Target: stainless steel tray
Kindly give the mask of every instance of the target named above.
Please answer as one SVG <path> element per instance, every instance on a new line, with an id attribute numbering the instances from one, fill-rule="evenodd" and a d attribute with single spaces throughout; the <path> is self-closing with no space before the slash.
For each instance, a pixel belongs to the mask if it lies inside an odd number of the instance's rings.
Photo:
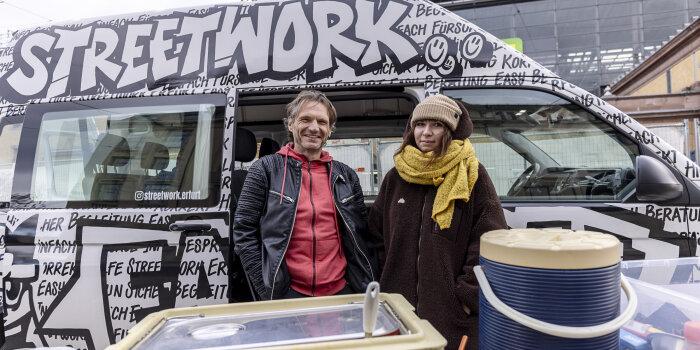
<path id="1" fill-rule="evenodd" d="M 134 348 L 139 350 L 152 349 L 243 349 L 364 338 L 362 318 L 363 303 L 352 303 L 350 304 L 281 311 L 207 317 L 202 315 L 182 316 L 166 318 L 148 332 L 150 336 Z M 406 330 L 387 304 L 380 302 L 376 324 L 372 336 L 380 336 L 404 334 Z"/>

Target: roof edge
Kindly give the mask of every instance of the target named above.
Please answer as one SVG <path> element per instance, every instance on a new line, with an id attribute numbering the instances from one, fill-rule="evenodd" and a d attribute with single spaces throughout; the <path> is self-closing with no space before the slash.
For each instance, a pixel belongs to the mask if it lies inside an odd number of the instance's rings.
<path id="1" fill-rule="evenodd" d="M 615 95 L 624 89 L 629 88 L 632 81 L 637 77 L 657 67 L 657 63 L 664 58 L 664 54 L 671 51 L 685 43 L 686 41 L 696 39 L 700 34 L 700 17 L 696 16 L 691 23 L 689 23 L 675 35 L 670 36 L 668 41 L 637 65 L 630 71 L 626 73 L 616 80 L 610 87 L 610 92 Z"/>

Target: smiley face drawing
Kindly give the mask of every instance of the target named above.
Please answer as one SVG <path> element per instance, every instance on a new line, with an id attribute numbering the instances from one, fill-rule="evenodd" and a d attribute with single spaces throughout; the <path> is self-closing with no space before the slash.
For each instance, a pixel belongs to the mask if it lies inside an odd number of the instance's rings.
<path id="1" fill-rule="evenodd" d="M 457 58 L 457 45 L 455 41 L 442 34 L 437 34 L 430 37 L 425 43 L 425 52 L 424 56 L 427 65 L 437 71 L 442 77 L 455 76 L 461 75 L 462 71 Z"/>
<path id="2" fill-rule="evenodd" d="M 460 46 L 459 52 L 462 58 L 467 61 L 472 68 L 481 68 L 486 67 L 492 57 L 494 49 L 492 43 L 488 42 L 483 34 L 476 32 L 471 32 L 462 39 Z"/>
<path id="3" fill-rule="evenodd" d="M 448 54 L 448 48 L 450 40 L 446 36 L 442 35 L 434 35 L 426 41 L 425 46 L 425 57 L 426 63 L 430 66 L 435 68 L 440 67 L 444 63 L 447 58 Z"/>

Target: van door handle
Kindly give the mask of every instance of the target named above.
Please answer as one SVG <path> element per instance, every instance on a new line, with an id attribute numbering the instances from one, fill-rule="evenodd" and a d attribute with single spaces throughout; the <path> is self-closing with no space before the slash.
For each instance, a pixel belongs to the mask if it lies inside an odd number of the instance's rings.
<path id="1" fill-rule="evenodd" d="M 203 222 L 195 221 L 177 221 L 169 225 L 170 231 L 202 231 L 202 232 L 211 230 L 211 224 Z"/>

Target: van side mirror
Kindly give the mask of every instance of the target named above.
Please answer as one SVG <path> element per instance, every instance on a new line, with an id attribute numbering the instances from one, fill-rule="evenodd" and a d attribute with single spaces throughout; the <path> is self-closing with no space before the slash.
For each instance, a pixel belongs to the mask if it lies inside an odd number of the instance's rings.
<path id="1" fill-rule="evenodd" d="M 662 201 L 674 199 L 682 195 L 683 190 L 683 186 L 677 179 L 669 168 L 659 160 L 649 156 L 640 155 L 636 159 L 636 177 L 637 181 L 636 190 L 636 195 L 639 200 L 644 201 Z"/>

